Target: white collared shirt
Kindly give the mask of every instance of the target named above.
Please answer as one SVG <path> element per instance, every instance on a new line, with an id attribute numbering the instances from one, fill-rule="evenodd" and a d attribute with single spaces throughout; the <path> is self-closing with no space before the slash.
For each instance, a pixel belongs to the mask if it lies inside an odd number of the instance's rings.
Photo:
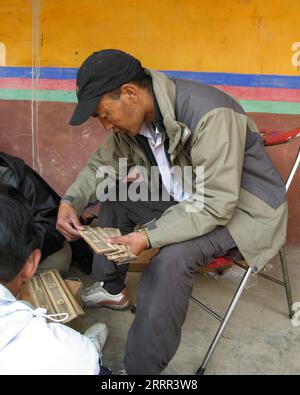
<path id="1" fill-rule="evenodd" d="M 179 202 L 185 200 L 189 198 L 189 193 L 184 192 L 182 184 L 179 180 L 176 179 L 174 174 L 171 170 L 171 166 L 167 158 L 164 147 L 165 133 L 159 132 L 157 128 L 155 130 L 152 126 L 152 124 L 148 124 L 144 123 L 139 133 L 147 138 L 152 151 L 157 163 L 158 168 L 161 175 L 163 185 L 167 191 L 175 200 Z"/>

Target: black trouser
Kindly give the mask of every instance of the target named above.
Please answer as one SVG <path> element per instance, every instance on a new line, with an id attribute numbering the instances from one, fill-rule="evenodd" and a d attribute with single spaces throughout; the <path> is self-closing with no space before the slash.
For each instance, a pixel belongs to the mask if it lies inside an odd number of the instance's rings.
<path id="1" fill-rule="evenodd" d="M 203 236 L 191 240 L 170 245 L 161 248 L 159 253 L 152 258 L 142 275 L 138 291 L 137 307 L 134 320 L 128 334 L 125 356 L 125 367 L 128 374 L 159 374 L 168 364 L 174 355 L 179 345 L 181 336 L 181 328 L 184 322 L 194 281 L 194 273 L 198 265 L 204 265 L 210 262 L 214 257 L 235 254 L 240 255 L 226 227 L 218 227 L 213 231 Z M 158 218 L 169 207 L 177 202 L 107 202 L 102 204 L 99 226 L 119 227 L 123 233 L 131 232 L 135 225 L 147 222 L 154 218 Z M 94 260 L 93 275 L 99 280 L 106 282 L 108 288 L 117 291 L 124 287 L 124 282 L 128 266 L 117 266 L 102 256 L 96 256 Z"/>

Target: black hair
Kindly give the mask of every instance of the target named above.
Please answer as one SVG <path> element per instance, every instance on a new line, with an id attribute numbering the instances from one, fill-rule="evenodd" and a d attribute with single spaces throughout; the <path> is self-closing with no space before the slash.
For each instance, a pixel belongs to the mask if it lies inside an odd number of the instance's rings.
<path id="1" fill-rule="evenodd" d="M 127 82 L 136 85 L 141 88 L 146 89 L 150 91 L 152 87 L 152 79 L 150 75 L 146 73 L 144 69 L 141 69 L 141 70 L 133 80 Z M 119 99 L 121 94 L 121 87 L 118 88 L 112 91 L 107 92 L 105 95 L 108 95 L 110 98 L 115 99 Z"/>
<path id="2" fill-rule="evenodd" d="M 2 184 L 0 187 L 0 282 L 4 283 L 8 283 L 13 280 L 22 269 L 31 253 L 35 249 L 39 248 L 39 241 L 33 218 L 26 200 L 24 196 L 14 187 Z"/>

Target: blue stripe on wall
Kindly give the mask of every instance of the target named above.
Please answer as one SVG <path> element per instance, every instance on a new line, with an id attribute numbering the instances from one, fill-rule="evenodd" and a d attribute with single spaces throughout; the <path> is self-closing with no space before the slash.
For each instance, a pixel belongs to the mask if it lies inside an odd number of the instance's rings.
<path id="1" fill-rule="evenodd" d="M 77 72 L 78 68 L 71 68 L 41 67 L 39 70 L 39 78 L 52 79 L 76 79 Z M 29 67 L 0 67 L 0 78 L 32 78 L 33 73 L 33 69 Z"/>
<path id="2" fill-rule="evenodd" d="M 193 72 L 185 71 L 164 71 L 169 76 L 175 78 L 184 78 L 194 80 L 212 85 L 225 85 L 234 86 L 257 87 L 281 88 L 296 89 L 300 89 L 300 77 L 296 76 L 272 75 L 243 74 L 225 73 Z M 39 70 L 39 78 L 56 79 L 75 79 L 78 68 L 71 68 L 41 67 Z M 29 67 L 0 67 L 0 78 L 32 78 L 33 69 Z"/>
<path id="3" fill-rule="evenodd" d="M 169 77 L 190 79 L 205 83 L 211 85 L 239 86 L 252 87 L 284 88 L 293 89 L 300 89 L 300 77 L 296 76 L 268 75 L 243 74 L 223 73 L 207 73 L 203 72 L 171 71 L 164 71 Z"/>

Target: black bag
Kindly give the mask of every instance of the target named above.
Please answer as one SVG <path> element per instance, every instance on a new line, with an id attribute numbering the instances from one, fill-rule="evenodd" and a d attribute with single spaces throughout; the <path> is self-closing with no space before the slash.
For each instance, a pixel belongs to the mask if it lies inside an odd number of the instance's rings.
<path id="1" fill-rule="evenodd" d="M 18 189 L 24 196 L 27 200 L 32 213 L 39 236 L 42 255 L 42 260 L 51 255 L 62 248 L 65 240 L 63 236 L 56 230 L 56 222 L 58 209 L 58 205 L 60 201 L 60 196 L 47 184 L 45 180 L 21 159 L 2 152 L 0 152 L 0 184 L 6 184 L 11 185 Z M 83 271 L 87 274 L 91 273 L 93 254 L 85 242 L 81 239 L 70 243 L 72 250 L 72 260 L 77 261 Z"/>
<path id="2" fill-rule="evenodd" d="M 11 185 L 18 189 L 25 197 L 31 210 L 41 243 L 42 259 L 54 253 L 63 247 L 64 238 L 56 229 L 56 221 L 58 206 L 60 199 L 59 195 L 32 169 L 21 159 L 2 152 L 0 152 L 0 183 Z"/>

